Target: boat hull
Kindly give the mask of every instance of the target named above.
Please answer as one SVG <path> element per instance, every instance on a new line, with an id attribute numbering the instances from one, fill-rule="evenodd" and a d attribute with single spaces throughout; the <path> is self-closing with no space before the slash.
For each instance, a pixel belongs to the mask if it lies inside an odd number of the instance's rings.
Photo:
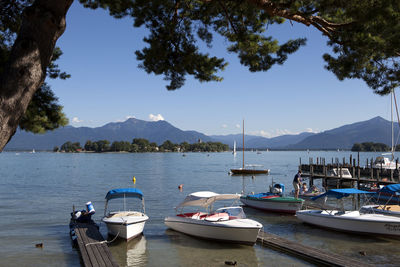
<path id="1" fill-rule="evenodd" d="M 246 196 L 240 198 L 241 202 L 246 205 L 253 208 L 269 211 L 293 214 L 297 211 L 301 209 L 304 201 L 305 200 L 293 198 L 286 197 L 288 198 L 279 197 L 271 198 L 254 198 Z"/>
<path id="2" fill-rule="evenodd" d="M 365 234 L 376 234 L 394 236 L 400 237 L 400 218 L 378 214 L 361 214 L 357 211 L 347 212 L 343 214 L 335 210 L 330 211 L 320 210 L 302 210 L 296 212 L 296 216 L 302 221 L 309 224 L 341 231 Z"/>
<path id="3" fill-rule="evenodd" d="M 145 224 L 149 217 L 141 212 L 140 215 L 130 216 L 115 216 L 107 217 L 103 217 L 102 221 L 107 225 L 108 233 L 111 236 L 116 236 L 126 240 L 130 240 L 142 234 Z"/>
<path id="4" fill-rule="evenodd" d="M 231 169 L 231 173 L 235 175 L 237 175 L 242 174 L 242 175 L 246 174 L 250 175 L 255 174 L 267 174 L 269 173 L 269 169 L 245 169 L 239 168 L 241 169 Z"/>
<path id="5" fill-rule="evenodd" d="M 224 221 L 212 222 L 177 216 L 170 216 L 165 218 L 165 225 L 176 231 L 184 233 L 193 236 L 206 239 L 250 245 L 254 245 L 257 239 L 258 234 L 262 226 L 261 224 L 253 220 L 247 219 L 236 219 Z"/>

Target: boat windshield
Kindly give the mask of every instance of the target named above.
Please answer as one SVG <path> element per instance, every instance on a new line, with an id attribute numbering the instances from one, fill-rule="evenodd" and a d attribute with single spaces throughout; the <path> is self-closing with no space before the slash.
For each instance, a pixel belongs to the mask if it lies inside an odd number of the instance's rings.
<path id="1" fill-rule="evenodd" d="M 227 213 L 230 217 L 234 217 L 242 219 L 245 219 L 246 217 L 246 216 L 242 208 L 243 207 L 223 207 L 225 208 L 220 208 L 215 211 L 217 213 Z"/>
<path id="2" fill-rule="evenodd" d="M 385 158 L 383 157 L 377 157 L 375 160 L 375 164 L 385 164 Z"/>
<path id="3" fill-rule="evenodd" d="M 342 169 L 342 173 L 343 177 L 345 175 L 350 175 L 350 174 L 349 170 L 345 169 Z"/>

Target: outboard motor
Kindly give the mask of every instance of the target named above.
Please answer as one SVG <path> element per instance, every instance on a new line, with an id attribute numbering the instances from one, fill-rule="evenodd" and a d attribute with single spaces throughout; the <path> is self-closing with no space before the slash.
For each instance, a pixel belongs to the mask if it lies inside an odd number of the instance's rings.
<path id="1" fill-rule="evenodd" d="M 284 191 L 284 185 L 282 184 L 276 184 L 273 186 L 272 193 L 273 193 L 282 195 Z"/>

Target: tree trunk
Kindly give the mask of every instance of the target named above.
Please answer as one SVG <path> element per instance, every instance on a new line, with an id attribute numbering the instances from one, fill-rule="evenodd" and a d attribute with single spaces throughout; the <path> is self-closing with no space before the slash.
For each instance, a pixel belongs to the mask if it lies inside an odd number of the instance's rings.
<path id="1" fill-rule="evenodd" d="M 22 24 L 16 40 L 12 48 L 9 60 L 0 78 L 0 153 L 14 134 L 18 126 L 19 122 L 32 98 L 37 89 L 42 85 L 46 76 L 46 69 L 50 62 L 54 47 L 57 40 L 63 33 L 66 27 L 65 16 L 73 0 L 36 0 L 32 6 L 26 8 L 23 13 Z"/>

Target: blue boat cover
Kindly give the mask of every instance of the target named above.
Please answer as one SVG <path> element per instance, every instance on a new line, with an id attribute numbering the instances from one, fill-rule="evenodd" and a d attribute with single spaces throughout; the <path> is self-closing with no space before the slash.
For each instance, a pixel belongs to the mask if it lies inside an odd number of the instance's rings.
<path id="1" fill-rule="evenodd" d="M 317 196 L 312 198 L 312 200 L 314 200 L 322 197 L 329 196 L 335 197 L 338 199 L 349 196 L 349 195 L 354 194 L 373 194 L 376 192 L 372 192 L 360 190 L 352 188 L 343 188 L 341 189 L 332 189 L 323 194 Z"/>
<path id="2" fill-rule="evenodd" d="M 118 198 L 130 197 L 142 199 L 143 198 L 143 194 L 139 189 L 133 188 L 119 188 L 121 189 L 116 189 L 110 190 L 107 194 L 105 198 L 108 200 Z"/>
<path id="3" fill-rule="evenodd" d="M 379 194 L 381 192 L 383 192 L 395 195 L 399 195 L 400 193 L 400 184 L 390 184 L 392 185 L 388 185 L 384 187 L 377 192 Z"/>

